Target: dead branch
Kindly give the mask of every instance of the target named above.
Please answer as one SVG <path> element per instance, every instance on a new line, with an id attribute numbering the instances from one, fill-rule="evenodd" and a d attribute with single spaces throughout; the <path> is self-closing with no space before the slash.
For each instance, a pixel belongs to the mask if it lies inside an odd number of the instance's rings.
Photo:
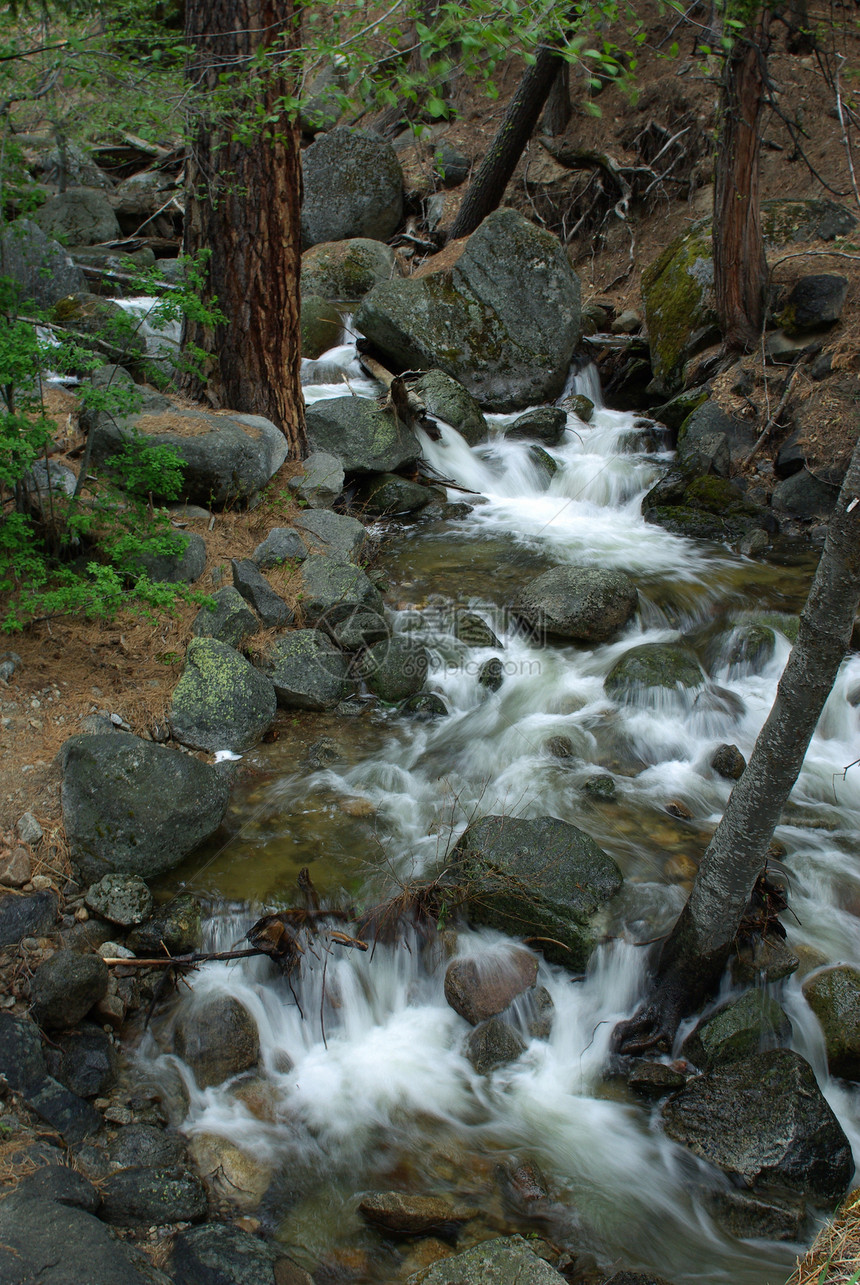
<path id="1" fill-rule="evenodd" d="M 797 364 L 788 380 L 782 396 L 774 412 L 768 419 L 761 433 L 743 463 L 747 466 L 759 451 L 772 429 L 778 421 L 787 404 L 796 380 L 805 362 L 802 358 Z"/>

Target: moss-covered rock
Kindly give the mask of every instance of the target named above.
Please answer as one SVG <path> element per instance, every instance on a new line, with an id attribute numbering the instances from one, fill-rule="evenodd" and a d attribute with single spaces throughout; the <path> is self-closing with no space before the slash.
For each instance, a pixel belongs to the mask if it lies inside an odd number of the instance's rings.
<path id="1" fill-rule="evenodd" d="M 705 681 L 699 663 L 694 654 L 680 644 L 670 643 L 650 643 L 636 647 L 625 653 L 615 664 L 605 679 L 604 687 L 609 695 L 622 695 L 635 687 L 675 689 L 679 687 L 687 689 L 698 687 Z"/>
<path id="2" fill-rule="evenodd" d="M 374 473 L 392 471 L 416 460 L 420 454 L 420 446 L 413 432 L 389 411 L 380 410 L 373 402 L 363 398 L 348 396 L 317 401 L 309 410 L 306 417 L 308 438 L 314 450 L 328 453 L 339 459 L 346 473 Z"/>
<path id="3" fill-rule="evenodd" d="M 212 637 L 234 648 L 238 648 L 244 639 L 259 631 L 261 623 L 234 586 L 225 586 L 213 595 L 213 608 L 203 607 L 195 617 L 192 626 L 192 634 L 196 637 Z"/>
<path id="4" fill-rule="evenodd" d="M 838 237 L 848 235 L 857 225 L 857 218 L 845 207 L 827 199 L 793 200 L 773 199 L 761 202 L 762 230 L 768 248 L 794 243 L 816 240 L 830 241 Z"/>
<path id="5" fill-rule="evenodd" d="M 301 588 L 301 609 L 307 622 L 314 624 L 324 621 L 329 625 L 347 619 L 360 609 L 365 607 L 379 616 L 382 608 L 382 597 L 363 571 L 351 564 L 339 562 L 333 558 L 315 554 L 307 557 L 300 568 Z"/>
<path id="6" fill-rule="evenodd" d="M 758 673 L 773 659 L 776 642 L 774 631 L 771 627 L 760 623 L 749 623 L 736 626 L 724 641 L 720 652 L 730 666 L 742 668 L 746 673 Z"/>
<path id="7" fill-rule="evenodd" d="M 493 927 L 512 935 L 528 938 L 550 960 L 577 971 L 585 968 L 595 943 L 595 914 L 621 887 L 622 876 L 615 862 L 585 832 L 566 822 L 549 816 L 530 820 L 490 815 L 469 826 L 456 846 L 454 877 L 462 881 L 467 915 L 472 922 Z"/>
<path id="8" fill-rule="evenodd" d="M 325 299 L 355 303 L 364 297 L 374 285 L 398 276 L 399 272 L 394 251 L 381 241 L 364 238 L 354 238 L 341 241 L 320 243 L 307 250 L 302 256 L 301 277 L 302 296 L 320 296 Z M 301 309 L 304 315 L 304 301 Z"/>
<path id="9" fill-rule="evenodd" d="M 292 630 L 268 647 L 261 660 L 261 668 L 273 685 L 279 705 L 286 708 L 322 711 L 334 708 L 349 692 L 351 685 L 348 678 L 348 662 L 342 653 L 325 635 L 314 629 Z"/>
<path id="10" fill-rule="evenodd" d="M 375 644 L 366 651 L 361 667 L 361 672 L 370 690 L 384 702 L 393 704 L 411 697 L 420 692 L 425 683 L 429 665 L 429 657 L 425 648 L 407 636 L 396 636 Z"/>
<path id="11" fill-rule="evenodd" d="M 67 296 L 56 303 L 52 311 L 52 319 L 59 325 L 80 335 L 91 336 L 110 345 L 116 351 L 117 357 L 133 362 L 145 353 L 145 340 L 139 332 L 138 320 L 113 300 L 98 297 L 88 292 L 79 292 Z"/>
<path id="12" fill-rule="evenodd" d="M 556 238 L 510 209 L 502 208 L 489 215 L 464 244 L 456 243 L 429 265 L 427 274 L 377 285 L 363 300 L 354 323 L 391 360 L 411 370 L 438 368 L 461 381 L 485 408 L 502 411 L 524 408 L 560 395 L 580 333 L 580 284 Z"/>
<path id="13" fill-rule="evenodd" d="M 315 359 L 338 344 L 343 327 L 341 316 L 336 307 L 321 296 L 308 294 L 301 298 L 301 354 L 303 358 Z"/>
<path id="14" fill-rule="evenodd" d="M 578 419 L 585 423 L 590 423 L 594 410 L 594 404 L 592 400 L 583 394 L 573 394 L 566 398 L 561 404 L 563 409 L 576 415 Z"/>
<path id="15" fill-rule="evenodd" d="M 391 473 L 384 473 L 371 479 L 363 485 L 357 493 L 356 500 L 362 511 L 372 516 L 383 516 L 416 512 L 426 507 L 434 498 L 435 493 L 427 487 Z"/>
<path id="16" fill-rule="evenodd" d="M 860 970 L 847 965 L 840 965 L 815 974 L 804 982 L 803 994 L 819 1021 L 824 1035 L 829 1069 L 831 1074 L 853 1080 L 860 1079 Z"/>
<path id="17" fill-rule="evenodd" d="M 274 720 L 277 704 L 274 688 L 270 680 L 258 671 L 237 651 L 213 638 L 198 637 L 192 639 L 187 650 L 185 666 L 172 696 L 168 718 L 173 736 L 181 743 L 196 749 L 241 751 L 257 744 Z"/>
<path id="18" fill-rule="evenodd" d="M 577 567 L 556 567 L 538 576 L 517 594 L 513 606 L 515 614 L 536 632 L 590 642 L 602 642 L 610 638 L 631 619 L 637 608 L 638 594 L 634 584 L 624 573 L 612 570 Z"/>
<path id="19" fill-rule="evenodd" d="M 488 425 L 477 401 L 460 382 L 440 369 L 426 371 L 412 386 L 424 402 L 429 415 L 441 420 L 457 430 L 471 447 L 487 440 Z"/>
<path id="20" fill-rule="evenodd" d="M 784 1046 L 790 1041 L 792 1030 L 791 1023 L 778 1003 L 763 991 L 758 989 L 748 991 L 737 999 L 724 1005 L 698 1024 L 684 1042 L 682 1052 L 694 1065 L 706 1070 L 758 1053 L 764 1049 Z"/>
<path id="21" fill-rule="evenodd" d="M 674 239 L 658 258 L 642 273 L 642 294 L 655 382 L 669 395 L 681 388 L 685 362 L 718 337 L 716 305 L 713 288 L 714 276 L 710 223 L 695 224 L 689 231 Z"/>

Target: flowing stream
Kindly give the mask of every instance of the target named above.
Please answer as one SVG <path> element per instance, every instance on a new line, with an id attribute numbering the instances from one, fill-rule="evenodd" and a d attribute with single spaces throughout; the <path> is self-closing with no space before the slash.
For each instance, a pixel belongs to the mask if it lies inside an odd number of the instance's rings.
<path id="1" fill-rule="evenodd" d="M 325 898 L 365 902 L 438 869 L 466 822 L 479 815 L 554 816 L 581 826 L 620 864 L 626 885 L 606 916 L 604 938 L 584 979 L 541 961 L 539 979 L 556 1006 L 549 1039 L 532 1038 L 520 1013 L 527 1050 L 518 1061 L 483 1078 L 462 1053 L 469 1028 L 443 998 L 445 954 L 491 955 L 504 939 L 488 930 L 442 934 L 432 948 L 416 940 L 309 958 L 291 988 L 266 959 L 207 965 L 193 979 L 195 996 L 227 991 L 245 1003 L 260 1027 L 267 1110 L 252 1110 L 233 1084 L 202 1090 L 169 1050 L 169 1018 L 144 1039 L 139 1055 L 154 1075 L 183 1074 L 190 1100 L 184 1130 L 226 1137 L 274 1174 L 260 1213 L 295 1257 L 310 1269 L 323 1260 L 352 1264 L 351 1281 L 397 1281 L 416 1268 L 408 1249 L 384 1251 L 355 1212 L 360 1192 L 396 1188 L 446 1195 L 483 1211 L 459 1243 L 518 1230 L 594 1256 L 600 1266 L 651 1269 L 675 1281 L 778 1285 L 789 1273 L 799 1246 L 731 1238 L 708 1213 L 707 1193 L 728 1183 L 662 1135 L 656 1110 L 604 1075 L 610 1032 L 642 996 L 644 952 L 637 944 L 663 933 L 684 902 L 698 861 L 731 788 L 707 764 L 718 743 L 734 742 L 748 757 L 789 651 L 789 620 L 805 600 L 812 559 L 794 549 L 768 563 L 753 563 L 722 548 L 679 538 L 643 521 L 640 501 L 666 464 L 653 424 L 603 407 L 596 371 L 573 374 L 568 391 L 585 392 L 598 407 L 588 426 L 571 414 L 551 481 L 523 442 L 504 441 L 500 432 L 513 416 L 491 416 L 491 441 L 473 449 L 444 424 L 439 442 L 422 441 L 427 462 L 475 496 L 450 489 L 449 500 L 474 505 L 389 526 L 377 559 L 390 578 L 394 630 L 416 634 L 431 652 L 430 690 L 442 695 L 450 714 L 420 722 L 363 700 L 344 713 L 289 717 L 277 742 L 246 754 L 229 817 L 231 840 L 197 855 L 164 885 L 202 894 L 211 908 L 206 945 L 229 949 L 264 910 L 297 904 L 295 877 L 305 864 Z M 777 837 L 784 843 L 793 917 L 785 917 L 790 943 L 807 969 L 825 961 L 860 962 L 860 867 L 857 840 L 860 769 L 842 770 L 856 758 L 860 656 L 844 663 Z M 566 562 L 624 569 L 639 587 L 641 611 L 620 638 L 606 646 L 538 645 L 517 629 L 507 607 L 517 588 L 543 569 Z M 603 679 L 620 654 L 643 642 L 678 640 L 683 635 L 710 678 L 700 689 L 618 702 L 605 695 Z M 828 1078 L 821 1035 L 794 977 L 777 994 L 793 1023 L 795 1048 L 808 1059 L 859 1156 L 860 1105 L 853 1087 Z M 305 399 L 376 394 L 347 342 L 304 368 Z M 526 1161 L 538 1165 L 550 1193 L 529 1211 L 508 1201 L 498 1172 Z M 734 629 L 764 615 L 776 629 L 776 652 L 758 665 L 739 657 Z M 456 611 L 469 609 L 490 624 L 502 647 L 469 648 L 452 633 Z M 503 683 L 495 694 L 478 684 L 479 668 L 492 656 L 502 661 Z M 323 735 L 338 743 L 331 762 L 307 765 L 306 752 Z M 582 787 L 595 773 L 613 778 L 615 799 L 595 798 Z M 681 801 L 693 819 L 674 818 L 665 809 Z"/>

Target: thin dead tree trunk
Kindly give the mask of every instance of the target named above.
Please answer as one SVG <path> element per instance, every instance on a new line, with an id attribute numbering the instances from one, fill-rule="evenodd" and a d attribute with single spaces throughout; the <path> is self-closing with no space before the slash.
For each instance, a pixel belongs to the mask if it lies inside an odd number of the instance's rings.
<path id="1" fill-rule="evenodd" d="M 215 301 L 227 320 L 214 328 L 187 321 L 183 347 L 205 352 L 205 377 L 186 375 L 182 390 L 219 406 L 268 417 L 286 434 L 294 458 L 305 453 L 304 409 L 300 383 L 300 337 L 299 310 L 301 173 L 298 125 L 285 116 L 281 104 L 290 87 L 278 69 L 279 51 L 298 43 L 298 5 L 280 0 L 187 0 L 185 33 L 190 52 L 187 74 L 201 107 L 188 166 L 185 231 L 185 253 L 209 252 L 205 301 Z M 209 111 L 206 104 L 225 94 L 224 75 L 232 98 L 228 107 Z M 267 65 L 262 68 L 258 55 L 271 50 Z"/>
<path id="2" fill-rule="evenodd" d="M 737 36 L 725 60 L 720 100 L 720 123 L 715 172 L 713 240 L 715 293 L 721 330 L 728 351 L 747 351 L 759 341 L 764 314 L 767 271 L 761 223 L 759 182 L 760 126 L 766 81 L 769 11 L 763 6 L 756 20 Z"/>
<path id="3" fill-rule="evenodd" d="M 669 1048 L 681 1017 L 696 1010 L 717 985 L 767 851 L 776 824 L 800 772 L 804 757 L 850 640 L 860 595 L 860 444 L 858 440 L 830 522 L 826 542 L 800 622 L 798 636 L 781 679 L 771 711 L 757 739 L 746 770 L 732 791 L 724 814 L 705 853 L 688 902 L 662 950 L 655 973 L 655 988 L 651 1000 L 632 1020 L 617 1027 L 614 1043 L 621 1052 L 636 1053 L 661 1045 Z"/>
<path id="4" fill-rule="evenodd" d="M 547 47 L 540 47 L 534 65 L 527 68 L 490 147 L 467 192 L 451 230 L 451 239 L 467 236 L 498 206 L 513 172 L 541 114 L 558 72 L 565 59 L 555 50 Z"/>

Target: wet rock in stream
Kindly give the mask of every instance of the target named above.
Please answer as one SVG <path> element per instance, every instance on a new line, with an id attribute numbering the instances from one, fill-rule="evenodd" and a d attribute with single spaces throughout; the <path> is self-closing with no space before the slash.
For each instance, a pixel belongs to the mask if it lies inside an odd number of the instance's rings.
<path id="1" fill-rule="evenodd" d="M 375 1192 L 363 1197 L 358 1207 L 358 1212 L 367 1223 L 386 1233 L 408 1236 L 452 1235 L 466 1222 L 475 1217 L 476 1210 L 454 1206 L 441 1197 L 415 1195 L 393 1191 L 389 1192 Z"/>
<path id="2" fill-rule="evenodd" d="M 219 1083 L 257 1064 L 260 1051 L 259 1033 L 253 1017 L 239 1001 L 227 995 L 216 995 L 202 1000 L 195 1000 L 188 1009 L 181 1012 L 174 1032 L 174 1047 L 177 1054 L 189 1065 L 201 1089 Z"/>
<path id="3" fill-rule="evenodd" d="M 407 1285 L 461 1285 L 466 1281 L 478 1285 L 561 1285 L 565 1278 L 534 1252 L 521 1236 L 512 1236 L 486 1240 L 459 1254 L 453 1255 L 410 1277 Z"/>
<path id="4" fill-rule="evenodd" d="M 446 971 L 444 987 L 446 999 L 451 1007 L 474 1026 L 504 1011 L 518 995 L 534 986 L 536 980 L 538 963 L 536 957 L 527 951 L 512 948 L 502 953 L 455 959 L 449 965 Z"/>

